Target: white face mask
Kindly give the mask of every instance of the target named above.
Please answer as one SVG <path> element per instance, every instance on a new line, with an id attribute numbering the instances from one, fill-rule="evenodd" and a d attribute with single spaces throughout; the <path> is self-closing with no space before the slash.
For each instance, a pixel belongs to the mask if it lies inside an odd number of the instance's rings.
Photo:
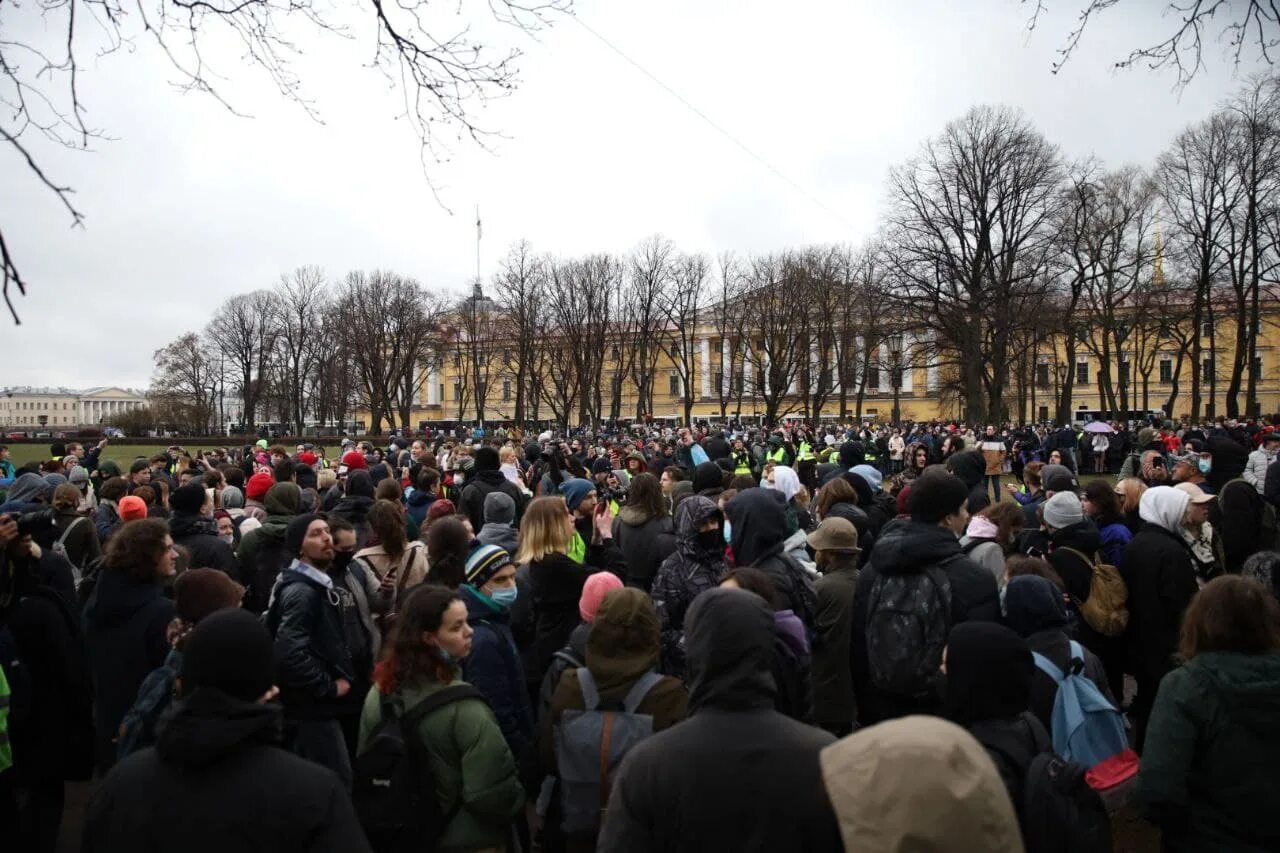
<path id="1" fill-rule="evenodd" d="M 219 534 L 219 539 L 228 544 L 233 544 L 234 540 L 234 533 L 227 533 L 225 534 Z"/>

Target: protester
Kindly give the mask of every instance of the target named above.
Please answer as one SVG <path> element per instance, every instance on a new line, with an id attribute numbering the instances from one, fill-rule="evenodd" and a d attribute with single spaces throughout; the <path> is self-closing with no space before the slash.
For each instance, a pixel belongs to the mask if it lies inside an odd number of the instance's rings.
<path id="1" fill-rule="evenodd" d="M 997 581 L 1003 578 L 1006 556 L 1014 552 L 1024 523 L 1023 509 L 1016 503 L 1000 501 L 986 508 L 971 518 L 960 541 L 962 552 L 968 555 L 971 560 L 989 570 Z"/>
<path id="2" fill-rule="evenodd" d="M 856 716 L 850 659 L 853 604 L 858 577 L 859 546 L 857 529 L 844 518 L 832 517 L 826 519 L 807 538 L 808 546 L 814 550 L 816 563 L 823 576 L 816 582 L 815 639 L 811 665 L 814 722 L 839 738 L 851 732 Z"/>
<path id="3" fill-rule="evenodd" d="M 193 631 L 185 643 L 176 711 L 160 731 L 157 744 L 125 759 L 106 776 L 88 806 L 82 849 L 88 853 L 141 849 L 220 853 L 227 850 L 370 851 L 349 799 L 335 775 L 278 748 L 282 713 L 273 699 L 271 639 L 257 619 L 247 612 L 231 610 L 210 615 Z"/>
<path id="4" fill-rule="evenodd" d="M 653 583 L 652 594 L 658 616 L 661 641 L 661 668 L 664 673 L 678 677 L 685 676 L 685 620 L 690 607 L 699 595 L 717 586 L 727 569 L 724 557 L 725 541 L 723 516 L 715 502 L 702 496 L 693 496 L 683 501 L 676 513 L 675 524 L 677 543 L 675 552 L 664 560 Z"/>
<path id="5" fill-rule="evenodd" d="M 74 485 L 65 484 L 57 487 L 53 495 L 52 506 L 56 513 L 54 523 L 57 533 L 57 539 L 67 560 L 81 573 L 102 554 L 101 545 L 96 534 L 93 521 L 80 511 L 81 495 Z"/>
<path id="6" fill-rule="evenodd" d="M 367 751 L 387 713 L 410 721 L 406 735 L 427 755 L 439 807 L 448 822 L 437 839 L 422 839 L 423 848 L 430 844 L 441 850 L 507 850 L 511 821 L 522 812 L 525 796 L 517 778 L 515 762 L 494 716 L 478 693 L 459 679 L 459 663 L 470 655 L 473 631 L 468 624 L 466 606 L 456 592 L 427 583 L 414 589 L 407 598 L 375 672 L 375 688 L 365 697 L 360 727 L 359 754 Z"/>
<path id="7" fill-rule="evenodd" d="M 614 780 L 598 848 L 610 851 L 648 851 L 765 850 L 832 851 L 841 849 L 831 808 L 820 792 L 819 750 L 833 742 L 832 735 L 786 717 L 773 709 L 775 686 L 769 674 L 775 634 L 773 614 L 759 597 L 741 590 L 715 589 L 698 596 L 688 615 L 689 719 L 634 746 Z"/>
<path id="8" fill-rule="evenodd" d="M 720 587 L 746 590 L 760 597 L 774 613 L 775 627 L 775 651 L 771 671 L 776 688 L 775 697 L 775 709 L 791 718 L 810 723 L 812 715 L 811 649 L 806 628 L 781 599 L 768 575 L 758 569 L 740 567 L 729 571 L 720 583 Z"/>
<path id="9" fill-rule="evenodd" d="M 473 468 L 462 490 L 457 509 L 469 518 L 475 531 L 479 531 L 485 523 L 485 504 L 487 496 L 495 492 L 501 492 L 511 498 L 516 508 L 514 522 L 518 524 L 527 500 L 523 491 L 500 470 L 499 453 L 492 447 L 482 446 L 475 451 Z"/>
<path id="10" fill-rule="evenodd" d="M 545 721 L 550 711 L 552 698 L 564 672 L 585 666 L 587 641 L 601 603 L 610 592 L 623 588 L 623 582 L 610 572 L 598 572 L 586 578 L 579 604 L 580 624 L 573 630 L 566 645 L 555 654 L 539 688 L 536 720 Z"/>
<path id="11" fill-rule="evenodd" d="M 640 473 L 632 479 L 626 503 L 613 523 L 613 537 L 626 561 L 626 584 L 648 592 L 664 560 L 676 550 L 676 540 L 673 522 L 666 506 L 658 480 L 652 474 Z"/>
<path id="12" fill-rule="evenodd" d="M 1160 680 L 1174 667 L 1173 656 L 1177 649 L 1179 626 L 1185 611 L 1198 589 L 1191 550 L 1180 532 L 1190 500 L 1186 493 L 1167 486 L 1149 488 L 1142 496 L 1140 510 L 1144 525 L 1125 550 L 1123 576 L 1127 587 L 1129 618 L 1127 634 L 1134 669 L 1137 691 L 1130 708 L 1135 730 L 1135 748 L 1141 753 L 1147 722 Z"/>
<path id="13" fill-rule="evenodd" d="M 1162 830 L 1164 850 L 1175 851 L 1280 849 L 1280 779 L 1274 771 L 1280 759 L 1280 736 L 1274 723 L 1280 713 L 1280 607 L 1261 585 L 1246 578 L 1226 576 L 1207 583 L 1187 609 L 1181 627 L 1180 653 L 1185 663 L 1162 678 L 1147 727 L 1137 794 L 1148 815 Z"/>
<path id="14" fill-rule="evenodd" d="M 425 581 L 428 574 L 428 552 L 425 544 L 419 541 L 409 542 L 406 537 L 405 514 L 402 504 L 387 500 L 377 500 L 367 514 L 370 531 L 367 546 L 357 551 L 355 556 L 371 568 L 380 582 L 389 579 L 396 589 L 394 600 L 397 605 L 413 587 Z"/>
<path id="15" fill-rule="evenodd" d="M 1140 530 L 1143 523 L 1140 514 L 1140 504 L 1142 496 L 1148 488 L 1142 480 L 1136 478 L 1118 479 L 1113 490 L 1120 502 L 1120 509 L 1123 515 L 1125 525 L 1129 530 L 1131 534 L 1136 534 Z"/>
<path id="16" fill-rule="evenodd" d="M 169 528 L 175 544 L 186 552 L 188 562 L 180 568 L 194 567 L 219 569 L 232 577 L 240 577 L 240 568 L 232 547 L 218 538 L 216 523 L 213 519 L 213 501 L 202 484 L 194 481 L 179 488 L 172 493 L 170 500 L 172 512 L 169 522 Z"/>
<path id="17" fill-rule="evenodd" d="M 485 497 L 484 506 L 484 524 L 477 532 L 476 537 L 481 543 L 495 545 L 513 555 L 518 549 L 518 529 L 514 526 L 516 507 L 515 502 L 505 492 L 495 491 Z"/>
<path id="18" fill-rule="evenodd" d="M 979 850 L 1006 853 L 1023 853 L 1023 845 L 1014 808 L 988 753 L 974 737 L 956 724 L 929 716 L 911 716 L 865 729 L 821 751 L 821 770 L 828 797 L 835 812 L 846 851 L 890 851 L 927 850 L 933 853 L 968 853 Z"/>
<path id="19" fill-rule="evenodd" d="M 760 569 L 769 577 L 785 605 L 811 630 L 814 623 L 815 597 L 811 580 L 805 569 L 784 550 L 790 534 L 787 527 L 785 505 L 780 492 L 768 489 L 749 489 L 735 496 L 725 507 L 725 516 L 731 527 L 731 545 L 735 565 Z"/>
<path id="20" fill-rule="evenodd" d="M 428 582 L 455 590 L 466 581 L 466 561 L 471 551 L 474 538 L 462 517 L 452 515 L 432 521 L 425 538 L 429 562 Z"/>
<path id="21" fill-rule="evenodd" d="M 1103 561 L 1118 568 L 1122 567 L 1124 550 L 1133 535 L 1126 524 L 1115 487 L 1100 479 L 1088 482 L 1081 497 L 1082 509 L 1087 518 L 1092 521 L 1099 533 L 1099 553 Z"/>

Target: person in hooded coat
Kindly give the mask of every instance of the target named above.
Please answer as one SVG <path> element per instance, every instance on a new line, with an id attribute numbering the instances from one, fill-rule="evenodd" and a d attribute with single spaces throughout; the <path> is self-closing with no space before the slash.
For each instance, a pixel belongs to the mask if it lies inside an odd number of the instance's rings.
<path id="1" fill-rule="evenodd" d="M 272 641 L 258 620 L 243 610 L 226 610 L 207 617 L 188 637 L 183 658 L 179 701 L 155 743 L 118 763 L 97 788 L 87 810 L 82 850 L 87 853 L 140 849 L 194 853 L 305 851 L 312 853 L 367 853 L 370 849 L 354 813 L 350 798 L 334 773 L 280 748 L 281 707 L 272 701 Z"/>
<path id="2" fill-rule="evenodd" d="M 1062 671 L 1067 672 L 1071 656 L 1070 641 L 1067 630 L 1070 623 L 1062 592 L 1048 579 L 1033 575 L 1019 575 L 1010 579 L 1005 589 L 1004 602 L 1007 625 L 1025 640 L 1031 651 L 1042 655 Z M 1037 668 L 1032 678 L 1029 708 L 1048 732 L 1052 726 L 1052 712 L 1058 689 L 1057 681 Z M 1098 656 L 1082 645 L 1084 656 L 1083 674 L 1118 708 L 1104 667 Z"/>
<path id="3" fill-rule="evenodd" d="M 4 503 L 0 505 L 0 515 L 6 514 L 16 516 L 31 512 L 44 510 L 50 508 L 53 490 L 40 474 L 23 473 L 8 487 Z"/>
<path id="4" fill-rule="evenodd" d="M 694 493 L 715 499 L 724 490 L 724 471 L 713 461 L 706 461 L 696 466 L 692 475 L 691 482 Z"/>
<path id="5" fill-rule="evenodd" d="M 1167 486 L 1149 488 L 1142 496 L 1139 512 L 1144 524 L 1125 549 L 1122 576 L 1127 586 L 1129 619 L 1126 635 L 1138 690 L 1129 709 L 1135 728 L 1135 748 L 1141 752 L 1147 722 L 1160 681 L 1173 667 L 1182 616 L 1198 589 L 1192 553 L 1181 532 L 1189 501 L 1187 493 Z"/>
<path id="6" fill-rule="evenodd" d="M 821 788 L 820 751 L 835 740 L 830 734 L 791 719 L 773 710 L 775 687 L 770 671 L 775 635 L 774 614 L 759 597 L 743 590 L 713 589 L 698 597 L 688 615 L 689 719 L 634 746 L 614 780 L 598 848 L 619 853 L 660 850 L 673 853 L 733 850 L 839 851 L 840 842 L 834 816 Z"/>
<path id="7" fill-rule="evenodd" d="M 931 716 L 912 716 L 864 729 L 821 751 L 820 762 L 827 795 L 835 812 L 846 851 L 928 851 L 932 853 L 1020 853 L 1024 850 L 1015 811 L 1004 786 L 984 747 L 959 725 Z"/>
<path id="8" fill-rule="evenodd" d="M 996 621 L 1000 620 L 999 589 L 991 572 L 964 556 L 957 535 L 969 521 L 966 506 L 968 490 L 956 475 L 938 471 L 924 474 L 912 482 L 908 504 L 911 518 L 890 523 L 882 532 L 865 567 L 860 571 L 853 606 L 851 663 L 860 724 L 865 725 L 914 713 L 934 713 L 940 710 L 942 697 L 931 695 L 916 697 L 892 696 L 876 688 L 872 681 L 866 638 L 869 604 L 874 584 L 879 576 L 919 573 L 932 566 L 945 570 L 951 585 L 950 625 L 954 626 L 967 621 Z"/>
<path id="9" fill-rule="evenodd" d="M 372 478 L 367 470 L 352 470 L 346 481 L 344 495 L 332 509 L 333 514 L 345 519 L 355 528 L 357 535 L 357 547 L 362 550 L 367 544 L 370 534 L 370 527 L 367 517 L 375 499 L 375 488 Z"/>
<path id="10" fill-rule="evenodd" d="M 600 698 L 600 708 L 619 706 L 637 680 L 657 667 L 659 655 L 658 619 L 652 601 L 642 590 L 622 587 L 606 594 L 597 611 L 585 647 L 585 667 L 591 674 Z M 555 732 L 565 711 L 586 709 L 578 669 L 568 668 L 561 677 L 551 699 L 550 711 L 540 723 L 539 756 L 544 774 L 557 776 Z M 665 677 L 651 688 L 636 709 L 636 713 L 652 717 L 654 733 L 666 730 L 687 717 L 688 693 L 679 678 Z M 568 851 L 596 850 L 596 836 L 565 839 Z M 548 820 L 555 820 L 554 809 Z"/>
<path id="11" fill-rule="evenodd" d="M 759 596 L 774 611 L 775 625 L 775 653 L 771 670 L 776 689 L 775 696 L 775 709 L 791 718 L 804 722 L 812 722 L 811 647 L 806 629 L 793 612 L 783 606 L 769 577 L 758 569 L 740 567 L 729 571 L 719 586 L 747 590 Z"/>
<path id="12" fill-rule="evenodd" d="M 626 504 L 613 521 L 613 536 L 627 563 L 626 585 L 649 592 L 661 564 L 677 549 L 674 525 L 666 506 L 658 480 L 652 474 L 642 473 L 633 478 Z"/>
<path id="13" fill-rule="evenodd" d="M 735 565 L 760 569 L 770 577 L 786 609 L 790 609 L 809 630 L 813 630 L 817 596 L 806 570 L 783 551 L 789 535 L 783 494 L 773 489 L 756 488 L 742 491 L 725 505 L 725 515 L 731 526 L 731 544 Z"/>
<path id="14" fill-rule="evenodd" d="M 503 491 L 493 491 L 484 498 L 484 525 L 477 529 L 476 537 L 481 543 L 496 545 L 511 554 L 515 554 L 518 547 L 518 532 L 514 524 L 516 509 L 515 502 Z"/>
<path id="15" fill-rule="evenodd" d="M 1020 819 L 1026 819 L 1017 806 L 1023 802 L 1023 783 L 1032 760 L 1039 754 L 1053 749 L 1048 730 L 1028 709 L 1033 678 L 1037 669 L 1027 642 L 1008 627 L 994 623 L 974 623 L 959 624 L 950 634 L 944 660 L 946 675 L 944 716 L 968 731 L 983 745 L 996 767 Z"/>
<path id="16" fill-rule="evenodd" d="M 300 511 L 302 493 L 294 483 L 277 483 L 271 486 L 263 498 L 267 514 L 259 527 L 250 531 L 243 536 L 236 554 L 241 568 L 241 582 L 247 589 L 245 608 L 260 613 L 266 609 L 271 591 L 277 577 L 292 561 L 294 555 L 289 554 L 285 544 L 285 536 L 288 525 Z"/>
<path id="17" fill-rule="evenodd" d="M 1271 548 L 1275 543 L 1262 541 L 1262 517 L 1265 501 L 1254 486 L 1242 477 L 1248 460 L 1248 450 L 1229 438 L 1216 436 L 1208 439 L 1205 452 L 1211 455 L 1211 466 L 1208 476 L 1209 487 L 1219 497 L 1209 505 L 1209 521 L 1220 538 L 1223 548 L 1224 568 L 1227 573 L 1239 573 L 1246 559 L 1257 551 Z"/>
<path id="18" fill-rule="evenodd" d="M 675 552 L 664 560 L 653 583 L 652 595 L 658 617 L 661 643 L 661 670 L 668 675 L 683 677 L 685 673 L 685 656 L 684 637 L 686 617 L 690 607 L 698 596 L 715 587 L 727 570 L 724 554 L 723 515 L 713 500 L 695 494 L 685 499 L 676 510 L 675 527 L 677 546 Z"/>
<path id="19" fill-rule="evenodd" d="M 230 545 L 218 538 L 216 521 L 212 518 L 213 503 L 201 482 L 192 481 L 174 491 L 170 497 L 171 516 L 168 520 L 169 528 L 174 544 L 186 550 L 189 558 L 185 568 L 213 568 L 224 572 L 233 578 L 240 578 L 240 566 Z"/>
<path id="20" fill-rule="evenodd" d="M 488 495 L 495 492 L 502 492 L 512 499 L 515 505 L 514 523 L 518 525 L 527 501 L 523 492 L 503 474 L 500 468 L 500 458 L 497 450 L 488 446 L 482 446 L 475 451 L 473 468 L 467 478 L 458 502 L 458 511 L 468 517 L 475 531 L 480 531 L 485 523 L 485 502 Z"/>
<path id="21" fill-rule="evenodd" d="M 987 507 L 991 502 L 986 483 L 986 460 L 980 450 L 965 450 L 952 455 L 946 462 L 947 469 L 959 477 L 965 484 L 969 492 L 967 507 L 970 515 L 975 515 Z"/>

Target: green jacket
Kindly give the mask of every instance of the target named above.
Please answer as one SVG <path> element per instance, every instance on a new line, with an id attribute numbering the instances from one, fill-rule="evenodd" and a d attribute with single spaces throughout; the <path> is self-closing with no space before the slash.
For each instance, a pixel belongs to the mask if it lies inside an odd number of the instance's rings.
<path id="1" fill-rule="evenodd" d="M 1253 656 L 1226 652 L 1202 654 L 1163 677 L 1147 728 L 1137 798 L 1161 827 L 1167 851 L 1216 851 L 1220 853 L 1249 853 L 1280 850 L 1280 725 L 1280 653 Z"/>
<path id="2" fill-rule="evenodd" d="M 442 707 L 421 720 L 418 730 L 419 741 L 428 751 L 442 811 L 445 815 L 458 808 L 439 841 L 438 850 L 476 850 L 507 847 L 512 821 L 521 813 L 526 797 L 518 779 L 516 766 L 494 714 L 483 701 L 465 699 Z M 392 699 L 400 711 L 413 706 L 447 685 L 424 679 L 417 679 L 400 687 Z M 381 719 L 381 696 L 374 686 L 366 698 L 360 723 L 359 751 L 363 751 Z"/>

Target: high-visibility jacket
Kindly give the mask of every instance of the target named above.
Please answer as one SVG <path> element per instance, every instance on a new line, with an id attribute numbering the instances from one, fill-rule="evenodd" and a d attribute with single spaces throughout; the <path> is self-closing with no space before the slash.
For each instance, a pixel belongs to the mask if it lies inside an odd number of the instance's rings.
<path id="1" fill-rule="evenodd" d="M 797 462 L 813 460 L 815 458 L 811 446 L 809 442 L 805 441 L 801 441 L 798 447 L 796 459 Z"/>
<path id="2" fill-rule="evenodd" d="M 785 446 L 779 446 L 777 449 L 773 450 L 767 454 L 766 459 L 780 465 L 785 464 L 785 461 L 787 452 Z"/>
<path id="3" fill-rule="evenodd" d="M 752 461 L 750 453 L 745 451 L 735 451 L 732 455 L 735 464 L 734 475 L 753 475 Z"/>

